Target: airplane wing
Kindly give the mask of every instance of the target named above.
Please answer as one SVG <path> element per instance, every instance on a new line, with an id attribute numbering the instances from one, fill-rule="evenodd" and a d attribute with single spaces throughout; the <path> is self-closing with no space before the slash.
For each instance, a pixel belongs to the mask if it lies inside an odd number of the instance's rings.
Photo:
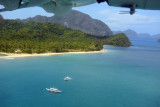
<path id="1" fill-rule="evenodd" d="M 41 7 L 45 10 L 50 13 L 54 13 L 57 16 L 62 17 L 68 14 L 69 12 L 72 8 L 72 7 L 76 7 L 90 4 L 98 2 L 95 0 L 0 0 L 0 4 L 4 6 L 6 8 L 0 9 L 0 12 L 7 11 L 15 10 L 17 9 L 31 7 L 37 6 Z"/>
<path id="2" fill-rule="evenodd" d="M 41 7 L 45 9 L 46 11 L 50 13 L 54 13 L 55 15 L 59 17 L 63 17 L 67 15 L 70 11 L 72 8 L 73 7 L 77 7 L 87 5 L 94 3 L 96 3 L 96 0 L 52 0 L 52 1 L 41 5 Z"/>
<path id="3" fill-rule="evenodd" d="M 106 1 L 110 6 L 123 7 L 132 7 L 132 5 L 136 5 L 137 10 L 138 9 L 142 9 L 155 10 L 160 10 L 160 0 L 106 0 Z"/>
<path id="4" fill-rule="evenodd" d="M 135 9 L 145 9 L 156 10 L 160 10 L 160 0 L 0 0 L 0 4 L 4 6 L 6 8 L 0 9 L 0 12 L 7 11 L 15 10 L 21 8 L 25 8 L 29 7 L 38 6 L 44 8 L 47 12 L 51 13 L 55 13 L 55 15 L 62 17 L 68 14 L 72 7 L 76 7 L 86 5 L 92 4 L 97 2 L 99 3 L 103 2 L 107 2 L 110 6 L 123 7 L 130 8 L 130 14 L 134 14 L 135 13 Z"/>
<path id="5" fill-rule="evenodd" d="M 0 4 L 4 6 L 5 8 L 5 10 L 12 10 L 16 8 L 18 8 L 18 7 L 20 0 L 0 0 Z M 2 10 L 2 9 L 1 8 L 1 10 Z"/>
<path id="6" fill-rule="evenodd" d="M 46 12 L 50 13 L 54 13 L 56 15 L 54 16 L 62 17 L 66 16 L 70 11 L 72 9 L 72 5 L 63 4 L 57 3 L 59 2 L 55 2 L 51 1 L 53 2 L 49 2 L 41 5 L 41 6 Z"/>
<path id="7" fill-rule="evenodd" d="M 122 10 L 120 14 L 128 14 L 128 13 L 132 15 L 136 12 L 135 9 L 139 9 L 154 10 L 160 10 L 160 0 L 97 0 L 98 3 L 105 2 L 109 3 L 107 4 L 111 6 L 122 7 L 130 8 L 130 11 L 122 12 Z"/>
<path id="8" fill-rule="evenodd" d="M 57 0 L 57 2 L 60 2 L 58 3 L 63 4 L 72 5 L 72 7 L 77 7 L 87 5 L 92 4 L 97 2 L 97 0 Z"/>

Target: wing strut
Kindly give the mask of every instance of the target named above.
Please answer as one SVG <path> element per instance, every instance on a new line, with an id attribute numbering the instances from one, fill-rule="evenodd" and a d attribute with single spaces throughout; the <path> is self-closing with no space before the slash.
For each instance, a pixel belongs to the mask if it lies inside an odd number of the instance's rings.
<path id="1" fill-rule="evenodd" d="M 19 9 L 22 3 L 22 0 L 19 0 L 19 4 L 18 7 Z"/>
<path id="2" fill-rule="evenodd" d="M 97 0 L 98 3 L 105 2 L 106 1 L 108 4 L 108 0 L 101 0 Z"/>

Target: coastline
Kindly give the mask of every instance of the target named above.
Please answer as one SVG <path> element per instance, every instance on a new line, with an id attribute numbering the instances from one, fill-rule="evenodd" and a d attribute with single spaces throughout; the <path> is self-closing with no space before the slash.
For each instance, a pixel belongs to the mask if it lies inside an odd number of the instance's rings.
<path id="1" fill-rule="evenodd" d="M 102 45 L 105 46 L 115 46 L 113 45 Z"/>
<path id="2" fill-rule="evenodd" d="M 70 54 L 80 54 L 93 53 L 100 53 L 107 52 L 107 50 L 105 49 L 102 50 L 98 51 L 92 51 L 84 52 L 86 51 L 78 52 L 68 52 L 54 53 L 43 53 L 39 54 L 35 53 L 31 54 L 23 53 L 19 54 L 11 53 L 6 53 L 0 52 L 0 54 L 5 55 L 7 56 L 0 56 L 0 58 L 15 58 L 28 57 L 40 56 L 44 56 L 57 55 Z"/>

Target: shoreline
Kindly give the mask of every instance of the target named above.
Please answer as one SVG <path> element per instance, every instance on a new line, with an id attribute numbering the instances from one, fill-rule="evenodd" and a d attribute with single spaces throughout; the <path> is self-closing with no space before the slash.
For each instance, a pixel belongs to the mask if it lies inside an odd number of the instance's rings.
<path id="1" fill-rule="evenodd" d="M 105 46 L 115 46 L 113 45 L 102 45 Z"/>
<path id="2" fill-rule="evenodd" d="M 108 51 L 105 49 L 103 49 L 99 51 L 92 51 L 84 52 L 86 51 L 78 52 L 68 52 L 54 53 L 43 53 L 39 54 L 35 53 L 31 54 L 23 53 L 22 54 L 8 53 L 0 52 L 0 54 L 5 55 L 7 56 L 0 56 L 0 58 L 15 58 L 28 57 L 40 56 L 44 56 L 57 55 L 71 54 L 80 54 L 93 53 L 103 53 Z"/>

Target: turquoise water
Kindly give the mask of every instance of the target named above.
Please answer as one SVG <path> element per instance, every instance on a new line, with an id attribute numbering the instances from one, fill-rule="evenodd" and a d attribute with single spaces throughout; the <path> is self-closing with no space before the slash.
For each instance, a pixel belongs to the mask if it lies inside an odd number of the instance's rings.
<path id="1" fill-rule="evenodd" d="M 147 41 L 142 43 L 141 41 L 133 41 L 134 46 L 127 48 L 117 47 L 113 47 L 109 46 L 103 47 L 109 51 L 106 53 L 82 54 L 68 55 L 46 56 L 27 58 L 18 58 L 0 59 L 0 107 L 160 107 L 160 43 L 152 41 Z M 45 89 L 50 87 L 54 87 L 62 90 L 62 93 L 58 94 L 47 93 Z M 71 81 L 66 82 L 62 79 L 66 76 L 72 77 Z"/>

